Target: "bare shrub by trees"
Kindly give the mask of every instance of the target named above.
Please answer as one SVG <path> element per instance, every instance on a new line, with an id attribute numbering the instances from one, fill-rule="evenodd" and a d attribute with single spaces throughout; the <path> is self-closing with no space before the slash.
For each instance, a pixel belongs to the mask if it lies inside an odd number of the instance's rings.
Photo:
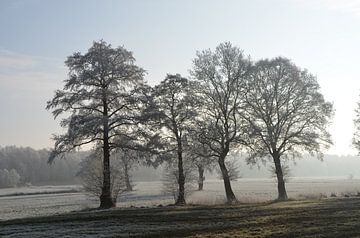
<path id="1" fill-rule="evenodd" d="M 205 178 L 205 172 L 207 171 L 212 172 L 215 166 L 214 166 L 216 161 L 213 159 L 205 157 L 196 157 L 192 162 L 196 168 L 198 173 L 197 179 L 198 183 L 198 191 L 199 191 L 203 190 Z"/>
<path id="2" fill-rule="evenodd" d="M 198 173 L 197 179 L 198 183 L 198 191 L 199 191 L 203 190 L 205 178 L 205 172 L 213 172 L 214 168 L 216 167 L 217 163 L 216 157 L 211 157 L 210 155 L 211 151 L 209 150 L 207 146 L 205 146 L 197 140 L 198 138 L 196 133 L 198 133 L 196 128 L 194 128 L 194 129 L 190 135 L 190 140 L 187 142 L 191 145 L 189 147 L 190 149 L 187 154 L 191 160 Z"/>
<path id="3" fill-rule="evenodd" d="M 238 114 L 245 93 L 243 89 L 251 68 L 251 62 L 238 47 L 233 46 L 228 42 L 219 45 L 214 52 L 210 50 L 206 50 L 197 53 L 197 57 L 193 61 L 192 76 L 200 82 L 199 92 L 203 105 L 201 115 L 201 120 L 198 137 L 201 142 L 208 147 L 211 152 L 209 156 L 217 158 L 219 166 L 223 175 L 224 186 L 228 203 L 238 202 L 232 190 L 227 167 L 225 162 L 229 152 L 239 148 L 243 142 L 246 132 L 243 127 L 242 119 Z"/>
<path id="4" fill-rule="evenodd" d="M 167 161 L 164 168 L 162 182 L 163 180 L 163 192 L 172 196 L 176 202 L 179 196 L 179 172 L 177 164 L 172 160 L 168 162 Z M 183 164 L 184 186 L 184 194 L 185 200 L 188 195 L 190 195 L 194 190 L 195 192 L 195 186 L 197 179 L 193 163 L 187 159 L 184 159 Z"/>
<path id="5" fill-rule="evenodd" d="M 140 161 L 141 154 L 138 152 L 133 150 L 127 149 L 117 149 L 112 154 L 116 163 L 120 165 L 121 166 L 121 170 L 120 170 L 123 174 L 124 179 L 126 187 L 126 191 L 133 191 L 133 188 L 132 173 L 138 166 Z"/>
<path id="6" fill-rule="evenodd" d="M 241 174 L 240 171 L 238 163 L 237 165 L 237 160 L 234 158 L 230 159 L 229 159 L 225 162 L 226 168 L 227 166 L 229 179 L 231 181 L 235 181 L 240 178 L 241 178 Z M 218 175 L 219 173 L 219 178 L 223 179 L 223 174 L 219 168 L 217 171 Z"/>
<path id="7" fill-rule="evenodd" d="M 245 103 L 240 114 L 246 121 L 248 126 L 249 138 L 247 141 L 248 151 L 250 155 L 249 160 L 251 162 L 267 157 L 271 157 L 274 163 L 278 182 L 278 200 L 287 200 L 283 170 L 281 164 L 281 159 L 291 156 L 295 156 L 299 153 L 307 151 L 312 154 L 317 154 L 321 159 L 322 153 L 322 149 L 329 147 L 331 143 L 330 136 L 327 131 L 327 127 L 332 115 L 332 104 L 325 101 L 319 90 L 319 86 L 315 77 L 306 71 L 301 69 L 285 58 L 277 58 L 270 60 L 261 60 L 256 63 L 247 82 L 246 95 L 244 93 Z"/>
<path id="8" fill-rule="evenodd" d="M 85 191 L 93 195 L 98 197 L 102 194 L 103 182 L 103 175 L 104 177 L 103 168 L 103 160 L 101 150 L 95 150 L 80 163 L 80 168 L 78 174 L 80 178 Z M 121 160 L 113 159 L 110 168 L 110 191 L 112 199 L 116 202 L 118 195 L 126 191 L 127 191 L 126 181 L 125 174 L 123 168 L 124 168 Z"/>
<path id="9" fill-rule="evenodd" d="M 0 169 L 0 188 L 4 188 L 15 187 L 20 183 L 20 176 L 16 170 L 14 169 L 9 170 L 9 171 L 6 169 Z"/>

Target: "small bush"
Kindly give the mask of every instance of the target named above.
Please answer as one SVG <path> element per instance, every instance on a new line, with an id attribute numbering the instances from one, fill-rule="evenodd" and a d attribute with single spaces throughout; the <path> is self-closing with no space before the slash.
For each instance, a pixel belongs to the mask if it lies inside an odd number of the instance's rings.
<path id="1" fill-rule="evenodd" d="M 6 169 L 1 170 L 0 168 L 0 188 L 4 188 L 15 187 L 19 184 L 20 180 L 20 176 L 16 170 L 14 169 L 12 169 L 9 171 Z"/>
<path id="2" fill-rule="evenodd" d="M 228 173 L 230 181 L 238 181 L 236 180 L 242 177 L 239 170 L 239 165 L 238 165 L 236 160 L 234 159 L 228 159 L 230 160 L 225 161 L 225 165 L 228 171 Z M 219 179 L 223 179 L 223 176 L 221 171 L 220 168 L 217 168 L 217 172 Z"/>
<path id="3" fill-rule="evenodd" d="M 83 160 L 80 164 L 80 169 L 78 173 L 83 185 L 85 191 L 89 192 L 89 193 L 98 197 L 101 195 L 103 184 L 103 160 L 101 155 L 97 150 L 95 152 Z M 118 195 L 126 191 L 125 177 L 124 176 L 123 167 L 120 160 L 111 160 L 110 167 L 110 188 L 112 197 L 116 202 Z"/>
<path id="4" fill-rule="evenodd" d="M 162 178 L 163 184 L 163 192 L 164 194 L 173 196 L 174 200 L 176 201 L 179 191 L 178 179 L 179 177 L 178 172 L 177 163 L 173 162 L 168 162 L 170 163 L 167 163 L 164 169 L 163 180 Z M 183 166 L 185 179 L 185 197 L 186 197 L 190 194 L 195 191 L 195 185 L 197 181 L 197 177 L 194 168 L 193 164 L 189 161 L 184 160 Z"/>
<path id="5" fill-rule="evenodd" d="M 289 182 L 290 179 L 292 175 L 291 174 L 290 166 L 288 164 L 284 163 L 283 162 L 282 167 L 283 178 L 285 182 Z M 271 178 L 273 178 L 277 179 L 276 170 L 275 166 L 271 166 L 269 170 L 270 170 L 271 174 Z"/>

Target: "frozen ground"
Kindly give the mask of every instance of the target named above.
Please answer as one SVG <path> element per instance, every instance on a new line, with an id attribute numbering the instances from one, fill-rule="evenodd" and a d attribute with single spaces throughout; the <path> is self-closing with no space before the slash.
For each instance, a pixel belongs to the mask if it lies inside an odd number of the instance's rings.
<path id="1" fill-rule="evenodd" d="M 0 189 L 0 220 L 6 220 L 18 218 L 51 215 L 98 207 L 98 200 L 80 192 L 73 192 L 79 190 L 79 186 L 43 186 L 38 187 L 9 189 Z M 360 190 L 360 180 L 356 179 L 351 180 L 344 178 L 292 178 L 287 184 L 288 197 L 296 199 L 320 197 L 321 194 L 329 197 L 331 193 L 341 196 L 345 194 L 357 194 Z M 118 207 L 151 207 L 160 205 L 167 205 L 173 203 L 173 198 L 162 193 L 162 182 L 136 182 L 135 191 L 122 195 L 118 200 Z M 240 179 L 232 183 L 233 190 L 240 201 L 244 203 L 255 202 L 261 202 L 276 199 L 277 191 L 277 187 L 276 182 L 272 179 Z M 223 184 L 221 180 L 207 180 L 204 185 L 204 191 L 196 191 L 188 197 L 187 202 L 191 204 L 211 205 L 224 203 L 225 199 Z M 18 195 L 21 193 L 29 193 L 33 195 Z M 59 193 L 48 193 L 54 191 Z M 47 194 L 40 194 L 43 192 Z"/>
<path id="2" fill-rule="evenodd" d="M 16 196 L 17 195 L 27 195 L 41 193 L 51 193 L 72 192 L 76 192 L 82 189 L 81 185 L 61 185 L 53 186 L 47 185 L 49 186 L 33 186 L 14 188 L 6 188 L 0 189 L 0 197 L 3 196 L 7 196 L 12 195 Z"/>
<path id="3" fill-rule="evenodd" d="M 92 238 L 103 237 L 190 237 L 204 238 L 217 237 L 264 238 L 274 237 L 279 238 L 302 237 L 331 237 L 335 238 L 354 237 L 360 237 L 360 200 L 357 196 L 350 198 L 332 198 L 316 200 L 309 200 L 244 204 L 232 205 L 199 206 L 142 208 L 118 208 L 106 210 L 94 210 L 70 213 L 54 216 L 25 218 L 16 220 L 0 221 L 0 237 L 5 238 L 32 237 L 30 238 L 59 237 L 75 238 L 82 237 Z"/>

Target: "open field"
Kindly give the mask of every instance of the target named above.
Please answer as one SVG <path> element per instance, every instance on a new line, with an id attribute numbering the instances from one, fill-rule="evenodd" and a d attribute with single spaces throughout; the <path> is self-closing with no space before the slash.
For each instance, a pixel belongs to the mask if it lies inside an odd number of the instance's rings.
<path id="1" fill-rule="evenodd" d="M 265 237 L 360 237 L 360 198 L 355 198 L 329 199 L 294 201 L 275 203 L 245 204 L 233 206 L 216 205 L 212 206 L 165 207 L 151 208 L 118 208 L 107 210 L 97 210 L 77 212 L 48 217 L 28 218 L 0 222 L 0 237 L 126 237 L 130 236 L 141 237 Z"/>
<path id="2" fill-rule="evenodd" d="M 27 188 L 5 189 L 0 189 L 0 220 L 7 220 L 19 218 L 41 216 L 53 215 L 94 208 L 98 206 L 97 198 L 91 197 L 78 191 L 80 186 L 44 186 Z M 342 197 L 346 194 L 356 195 L 360 190 L 360 180 L 355 179 L 351 180 L 343 178 L 292 178 L 287 185 L 289 198 L 298 199 L 316 199 L 320 197 L 330 197 L 331 193 L 335 193 L 337 197 Z M 162 193 L 162 182 L 137 182 L 134 192 L 121 195 L 117 204 L 118 207 L 155 207 L 159 205 L 165 206 L 174 202 L 172 197 Z M 277 193 L 275 180 L 270 179 L 240 179 L 232 183 L 234 191 L 241 203 L 254 203 L 267 202 L 276 199 Z M 225 202 L 224 190 L 222 181 L 218 180 L 206 180 L 204 187 L 205 191 L 196 191 L 188 197 L 187 202 L 194 205 L 219 205 Z"/>

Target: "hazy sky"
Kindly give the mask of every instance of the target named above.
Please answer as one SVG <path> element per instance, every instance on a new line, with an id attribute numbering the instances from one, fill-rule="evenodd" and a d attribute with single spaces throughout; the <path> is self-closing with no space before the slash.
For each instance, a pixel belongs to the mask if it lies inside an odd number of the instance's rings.
<path id="1" fill-rule="evenodd" d="M 75 51 L 85 52 L 95 40 L 103 39 L 114 46 L 122 45 L 133 52 L 138 64 L 147 70 L 146 79 L 152 83 L 160 82 L 167 73 L 180 73 L 187 77 L 196 51 L 209 48 L 214 49 L 220 42 L 229 41 L 241 48 L 254 59 L 281 56 L 287 57 L 301 67 L 306 68 L 317 77 L 326 99 L 334 103 L 336 113 L 330 130 L 335 144 L 327 153 L 348 154 L 356 154 L 351 145 L 353 127 L 354 110 L 360 94 L 360 0 L 236 0 L 232 1 L 220 0 L 145 0 L 111 1 L 69 0 L 65 1 L 27 0 L 0 0 L 0 146 L 10 145 L 29 146 L 36 148 L 52 147 L 51 133 L 60 132 L 58 121 L 54 121 L 50 112 L 45 110 L 46 101 L 52 97 L 55 89 L 62 87 L 62 81 L 66 78 L 67 70 L 64 65 L 64 60 Z"/>

